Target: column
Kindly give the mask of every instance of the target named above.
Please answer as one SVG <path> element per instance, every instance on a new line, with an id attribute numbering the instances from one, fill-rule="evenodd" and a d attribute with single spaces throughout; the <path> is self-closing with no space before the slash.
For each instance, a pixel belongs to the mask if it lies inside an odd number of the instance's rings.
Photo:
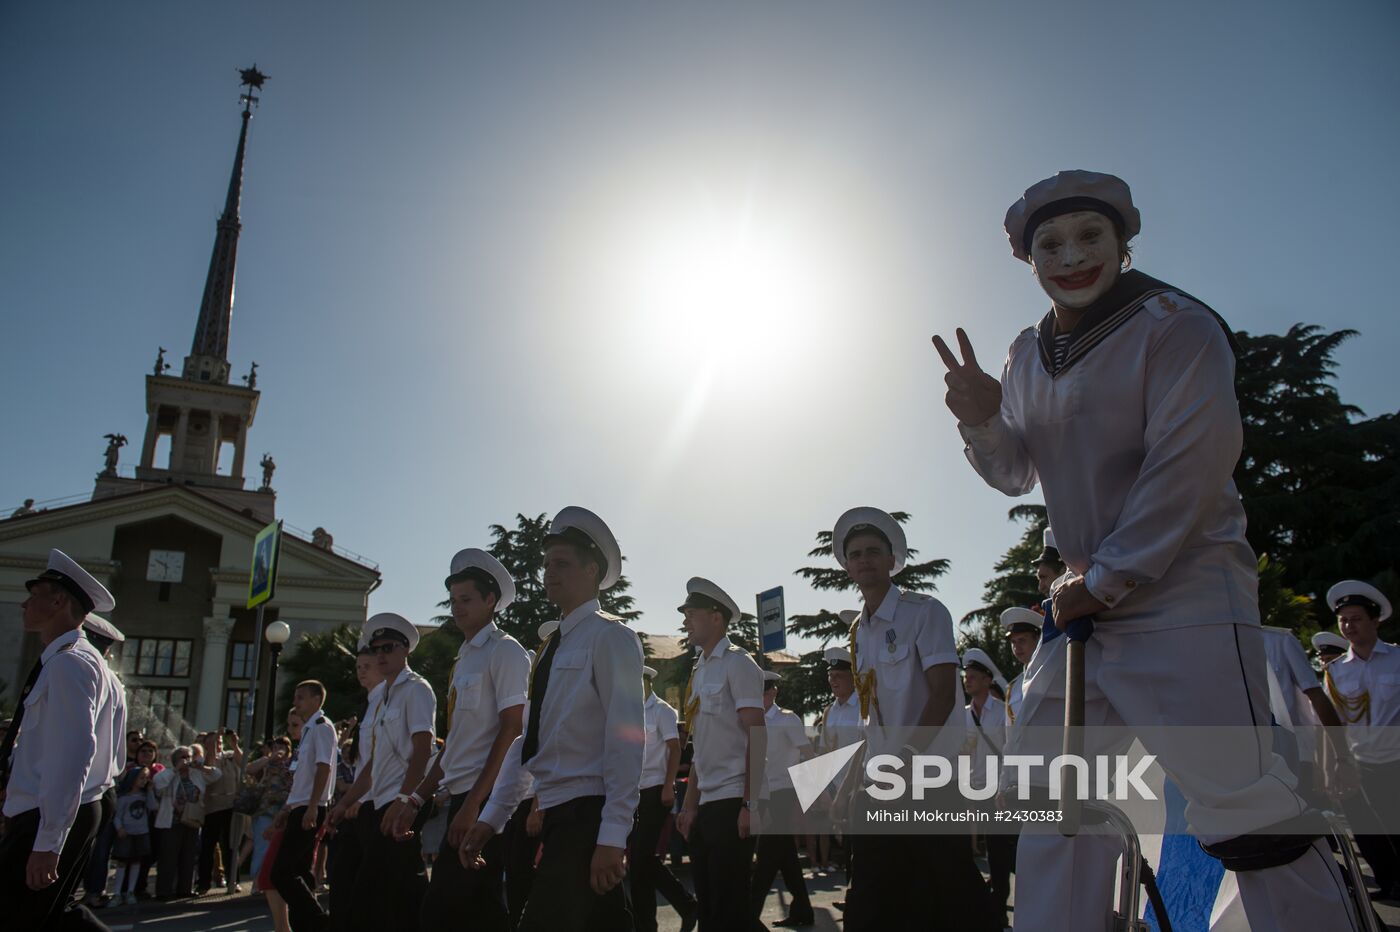
<path id="1" fill-rule="evenodd" d="M 178 422 L 172 439 L 171 456 L 169 467 L 170 471 L 183 471 L 185 464 L 185 454 L 190 408 L 181 405 L 179 409 Z"/>
<path id="2" fill-rule="evenodd" d="M 235 478 L 242 480 L 244 476 L 245 453 L 247 444 L 247 419 L 240 418 L 239 427 L 236 442 L 234 459 L 231 474 Z"/>
<path id="3" fill-rule="evenodd" d="M 155 405 L 148 412 L 148 424 L 143 444 L 141 456 L 141 466 L 148 469 L 153 467 L 155 449 L 158 438 L 159 405 Z"/>
<path id="4" fill-rule="evenodd" d="M 226 681 L 228 647 L 234 619 L 226 616 L 227 607 L 222 607 L 225 615 L 203 618 L 204 643 L 198 695 L 194 720 L 198 730 L 205 731 L 217 728 L 222 722 L 225 701 L 224 688 Z"/>

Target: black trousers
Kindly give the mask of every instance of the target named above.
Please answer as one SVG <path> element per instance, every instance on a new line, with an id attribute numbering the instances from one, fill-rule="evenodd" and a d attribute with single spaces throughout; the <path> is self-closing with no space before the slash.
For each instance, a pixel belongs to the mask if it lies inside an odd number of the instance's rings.
<path id="1" fill-rule="evenodd" d="M 104 805 L 110 821 L 111 801 L 99 800 L 79 806 L 59 856 L 57 882 L 41 890 L 30 890 L 26 882 L 28 862 L 39 828 L 41 812 L 37 808 L 23 812 L 9 819 L 6 833 L 0 840 L 0 903 L 3 907 L 3 923 L 6 928 L 33 930 L 70 928 L 70 917 L 65 914 L 79 911 L 69 900 L 85 871 L 93 841 L 104 820 Z M 82 913 L 91 918 L 84 908 Z M 97 923 L 96 928 L 106 928 Z"/>
<path id="2" fill-rule="evenodd" d="M 350 932 L 352 927 L 350 921 L 354 906 L 354 885 L 361 861 L 361 846 L 358 819 L 341 823 L 329 840 L 333 847 L 334 856 L 330 863 L 329 914 L 327 928 L 336 932 Z"/>
<path id="3" fill-rule="evenodd" d="M 417 932 L 421 904 L 428 885 L 421 854 L 421 827 L 429 816 L 431 807 L 424 806 L 413 826 L 413 834 L 401 842 L 384 835 L 379 828 L 384 811 L 365 806 L 360 811 L 358 820 L 362 847 L 361 861 L 354 885 L 354 907 L 351 929 L 359 932 Z"/>
<path id="4" fill-rule="evenodd" d="M 1358 761 L 1364 801 L 1372 811 L 1361 816 L 1366 822 L 1378 819 L 1384 826 L 1400 826 L 1400 799 L 1396 798 L 1400 790 L 1400 763 L 1373 764 Z M 1371 868 L 1374 878 L 1383 891 L 1394 891 L 1400 884 L 1400 829 L 1384 834 L 1357 834 L 1358 846 Z M 1357 825 L 1365 822 L 1352 819 Z"/>
<path id="5" fill-rule="evenodd" d="M 641 789 L 636 823 L 629 839 L 629 877 L 631 898 L 637 932 L 657 932 L 656 892 L 660 891 L 667 901 L 684 916 L 697 908 L 695 899 L 668 868 L 663 859 L 655 853 L 669 810 L 661 801 L 662 785 Z"/>
<path id="6" fill-rule="evenodd" d="M 433 869 L 430 885 L 422 903 L 420 927 L 426 930 L 449 929 L 468 926 L 475 932 L 506 932 L 510 927 L 505 899 L 504 880 L 504 842 L 500 835 L 494 836 L 481 852 L 486 866 L 470 870 L 462 866 L 458 849 L 452 845 L 445 832 Z M 449 824 L 457 815 L 466 798 L 464 793 L 452 796 L 447 815 Z"/>
<path id="7" fill-rule="evenodd" d="M 739 837 L 737 823 L 743 800 L 735 798 L 700 804 L 690 832 L 689 844 L 693 875 L 700 913 L 699 932 L 736 932 L 761 926 L 751 913 L 748 894 L 755 840 L 752 836 L 746 839 Z"/>
<path id="8" fill-rule="evenodd" d="M 899 835 L 850 835 L 853 848 L 853 875 L 847 898 L 844 932 L 903 930 L 946 930 L 950 932 L 1000 932 L 988 889 L 974 861 L 968 835 Z"/>
<path id="9" fill-rule="evenodd" d="M 505 866 L 505 885 L 510 924 L 511 929 L 517 928 L 532 889 L 535 870 L 535 861 L 539 848 L 539 840 L 527 833 L 525 824 L 533 807 L 533 798 L 528 798 L 520 803 L 508 822 L 502 837 Z"/>
<path id="10" fill-rule="evenodd" d="M 761 834 L 756 837 L 756 856 L 750 888 L 750 910 L 755 919 L 761 918 L 764 905 L 775 878 L 780 872 L 792 902 L 788 917 L 805 923 L 813 919 L 813 910 L 799 862 L 795 837 L 791 835 Z M 768 805 L 775 810 L 790 808 L 789 819 L 795 819 L 798 808 L 796 793 L 791 789 L 779 789 L 772 792 Z"/>
<path id="11" fill-rule="evenodd" d="M 534 882 L 535 894 L 528 900 L 518 928 L 524 932 L 633 932 L 633 919 L 629 908 L 625 881 L 602 895 L 595 894 L 591 885 L 591 868 L 604 801 L 603 796 L 584 796 L 556 805 L 545 812 L 541 840 L 543 851 Z"/>
<path id="12" fill-rule="evenodd" d="M 216 846 L 221 850 L 225 873 L 225 881 L 229 886 L 237 882 L 238 866 L 232 850 L 231 835 L 233 810 L 229 808 L 218 812 L 206 813 L 204 824 L 202 828 L 197 873 L 197 889 L 203 891 L 210 887 Z"/>
<path id="13" fill-rule="evenodd" d="M 176 817 L 168 829 L 159 830 L 161 850 L 157 868 L 157 895 L 165 897 L 186 897 L 191 895 L 197 856 L 200 829 L 186 826 Z"/>
<path id="14" fill-rule="evenodd" d="M 990 892 L 993 909 L 1004 927 L 1006 923 L 1007 904 L 1010 893 L 1010 876 L 1014 869 L 1018 836 L 1014 834 L 990 834 L 986 836 L 987 853 L 990 876 Z"/>
<path id="15" fill-rule="evenodd" d="M 317 832 L 325 817 L 325 807 L 317 806 L 314 828 L 306 830 L 301 823 L 309 807 L 300 805 L 289 812 L 278 853 L 271 869 L 270 876 L 274 888 L 287 903 L 289 924 L 293 932 L 320 932 L 326 925 L 326 916 L 315 896 L 312 868 L 316 849 Z"/>

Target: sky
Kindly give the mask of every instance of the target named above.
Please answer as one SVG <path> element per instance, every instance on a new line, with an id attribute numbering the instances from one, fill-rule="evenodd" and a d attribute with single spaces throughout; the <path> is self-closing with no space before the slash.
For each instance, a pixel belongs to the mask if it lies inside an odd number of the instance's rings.
<path id="1" fill-rule="evenodd" d="M 279 516 L 377 561 L 384 577 L 368 608 L 428 620 L 455 550 L 489 544 L 487 526 L 577 503 L 600 513 L 621 541 L 644 632 L 675 633 L 687 578 L 709 576 L 747 607 L 759 590 L 784 585 L 789 613 L 852 607 L 854 597 L 812 593 L 795 574 L 819 532 L 856 504 L 910 512 L 910 545 L 953 562 L 936 592 L 957 618 L 976 608 L 996 560 L 1021 532 L 1006 516 L 1016 501 L 987 488 L 965 462 L 929 336 L 964 326 L 988 369 L 1049 304 L 1000 228 L 1006 209 L 1028 186 L 1062 168 L 1105 170 L 1127 179 L 1144 219 L 1134 264 L 1206 300 L 1238 329 L 1279 333 L 1297 321 L 1361 331 L 1339 351 L 1341 397 L 1373 415 L 1396 410 L 1393 369 L 1400 329 L 1385 255 L 1400 203 L 1394 168 L 1400 147 L 1400 10 L 1392 3 L 793 3 L 465 3 L 7 4 L 0 8 L 0 152 L 0 299 L 5 365 L 0 366 L 0 507 L 90 492 L 110 431 L 133 437 L 122 466 L 139 457 L 146 374 L 160 344 L 176 367 L 188 351 L 238 131 L 238 69 L 255 63 L 269 75 L 250 133 L 230 356 L 236 375 L 256 359 L 262 396 L 248 454 L 275 456 Z"/>

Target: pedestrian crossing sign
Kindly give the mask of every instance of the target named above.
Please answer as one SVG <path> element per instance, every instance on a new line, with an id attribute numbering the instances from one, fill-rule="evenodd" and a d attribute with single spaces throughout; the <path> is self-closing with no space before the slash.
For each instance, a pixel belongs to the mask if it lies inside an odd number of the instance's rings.
<path id="1" fill-rule="evenodd" d="M 247 608 L 252 609 L 272 599 L 275 590 L 280 542 L 281 521 L 268 525 L 258 532 L 254 540 L 252 560 L 250 575 Z"/>

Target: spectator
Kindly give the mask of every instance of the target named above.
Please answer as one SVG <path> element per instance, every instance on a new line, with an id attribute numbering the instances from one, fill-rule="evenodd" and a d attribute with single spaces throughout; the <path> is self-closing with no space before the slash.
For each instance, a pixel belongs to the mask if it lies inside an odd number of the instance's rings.
<path id="1" fill-rule="evenodd" d="M 174 749 L 171 756 L 172 767 L 155 776 L 154 787 L 159 803 L 155 826 L 160 834 L 160 850 L 157 880 L 158 898 L 165 900 L 192 895 L 192 890 L 199 834 L 204 816 L 204 802 L 208 784 L 219 780 L 223 773 L 217 768 L 201 768 L 194 765 L 190 747 L 182 746 Z"/>
<path id="2" fill-rule="evenodd" d="M 247 775 L 250 780 L 255 779 L 263 792 L 258 809 L 253 813 L 251 834 L 252 850 L 250 874 L 255 880 L 260 875 L 269 840 L 268 833 L 276 816 L 285 802 L 291 783 L 290 761 L 292 748 L 290 738 L 281 735 L 264 745 L 262 756 L 247 765 Z M 255 881 L 254 893 L 259 889 Z"/>
<path id="3" fill-rule="evenodd" d="M 117 801 L 113 824 L 116 838 L 111 857 L 118 865 L 112 903 L 116 905 L 134 905 L 136 901 L 135 889 L 142 863 L 150 854 L 150 825 L 148 814 L 155 806 L 150 769 L 145 767 L 130 767 L 117 782 Z"/>
<path id="4" fill-rule="evenodd" d="M 202 831 L 198 865 L 198 891 L 201 895 L 210 889 L 216 849 L 221 850 L 228 893 L 242 892 L 237 882 L 238 866 L 233 857 L 231 833 L 234 799 L 241 784 L 244 756 L 236 733 L 219 730 L 206 736 L 205 747 L 205 760 L 221 772 L 221 777 L 209 785 L 205 807 L 205 819 Z M 229 749 L 225 750 L 223 744 L 226 735 L 229 743 Z"/>

